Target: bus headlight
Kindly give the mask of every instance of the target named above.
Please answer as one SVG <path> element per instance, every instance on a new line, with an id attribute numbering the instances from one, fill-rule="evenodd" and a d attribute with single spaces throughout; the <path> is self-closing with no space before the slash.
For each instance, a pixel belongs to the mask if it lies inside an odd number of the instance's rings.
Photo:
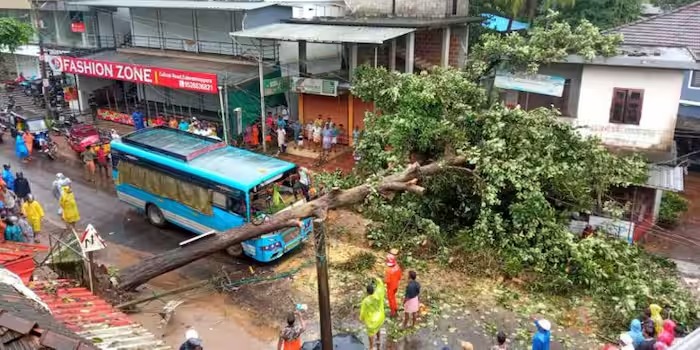
<path id="1" fill-rule="evenodd" d="M 282 246 L 281 242 L 276 242 L 274 243 L 269 245 L 263 246 L 261 248 L 262 251 L 273 251 L 281 248 Z"/>

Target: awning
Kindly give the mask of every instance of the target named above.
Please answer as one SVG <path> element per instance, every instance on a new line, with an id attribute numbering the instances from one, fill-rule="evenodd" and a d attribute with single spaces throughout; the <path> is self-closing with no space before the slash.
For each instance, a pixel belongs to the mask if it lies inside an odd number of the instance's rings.
<path id="1" fill-rule="evenodd" d="M 684 182 L 685 168 L 681 167 L 675 167 L 656 165 L 651 165 L 648 172 L 649 176 L 647 183 L 643 187 L 675 192 L 680 192 L 684 191 Z"/>
<path id="2" fill-rule="evenodd" d="M 176 9 L 188 9 L 211 10 L 242 11 L 258 9 L 276 5 L 274 3 L 245 1 L 237 2 L 211 1 L 181 1 L 159 0 L 122 0 L 118 1 L 110 0 L 86 0 L 84 1 L 77 1 L 69 2 L 69 5 L 80 6 L 114 7 L 135 8 L 153 8 Z"/>
<path id="3" fill-rule="evenodd" d="M 324 25 L 308 24 L 278 23 L 230 33 L 234 39 L 238 38 L 272 40 L 289 41 L 303 41 L 317 43 L 331 43 L 335 44 L 346 43 L 371 44 L 382 44 L 386 41 L 402 36 L 415 31 L 415 28 L 368 27 L 363 26 Z"/>

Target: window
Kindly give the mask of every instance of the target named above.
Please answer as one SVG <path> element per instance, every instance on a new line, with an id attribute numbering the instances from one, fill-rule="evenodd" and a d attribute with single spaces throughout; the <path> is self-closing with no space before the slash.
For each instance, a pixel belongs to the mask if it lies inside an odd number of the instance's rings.
<path id="1" fill-rule="evenodd" d="M 690 88 L 693 88 L 700 89 L 700 70 L 693 70 L 695 71 L 691 71 L 689 85 Z"/>
<path id="2" fill-rule="evenodd" d="M 539 94 L 535 93 L 521 92 L 518 95 L 518 104 L 524 109 L 528 111 L 538 108 L 551 108 L 553 107 L 559 110 L 563 116 L 570 116 L 569 109 L 569 98 L 571 82 L 571 79 L 566 79 L 561 97 Z"/>
<path id="3" fill-rule="evenodd" d="M 243 193 L 244 192 L 236 191 L 229 196 L 228 198 L 226 194 L 224 194 L 216 191 L 212 191 L 212 204 L 216 207 L 226 210 L 246 218 L 246 202 Z"/>
<path id="4" fill-rule="evenodd" d="M 639 125 L 641 117 L 644 90 L 635 89 L 614 88 L 610 112 L 610 122 L 615 123 Z"/>

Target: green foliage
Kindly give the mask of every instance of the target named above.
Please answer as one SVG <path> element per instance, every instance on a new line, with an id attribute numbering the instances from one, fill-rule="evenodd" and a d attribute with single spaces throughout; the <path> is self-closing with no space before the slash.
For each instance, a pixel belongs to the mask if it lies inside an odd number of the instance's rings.
<path id="1" fill-rule="evenodd" d="M 358 146 L 362 156 L 361 167 L 375 176 L 400 170 L 401 166 L 413 160 L 436 161 L 456 155 L 467 157 L 469 163 L 463 168 L 445 168 L 445 172 L 421 180 L 426 195 L 402 194 L 388 200 L 374 195 L 368 202 L 367 215 L 375 221 L 367 232 L 374 245 L 383 248 L 398 248 L 417 257 L 443 259 L 464 252 L 486 251 L 498 257 L 500 273 L 513 277 L 527 275 L 531 287 L 557 294 L 581 293 L 594 296 L 601 310 L 598 316 L 603 324 L 621 327 L 651 302 L 670 305 L 681 322 L 695 320 L 697 310 L 666 265 L 622 241 L 606 238 L 579 240 L 567 228 L 572 213 L 588 211 L 603 206 L 600 198 L 612 188 L 646 182 L 647 168 L 640 156 L 625 157 L 612 154 L 594 138 L 584 138 L 573 127 L 558 120 L 559 111 L 543 108 L 528 112 L 520 109 L 507 109 L 501 105 L 488 106 L 485 90 L 477 83 L 494 61 L 502 68 L 535 70 L 539 66 L 575 53 L 591 58 L 615 53 L 619 37 L 603 35 L 586 21 L 574 28 L 564 23 L 551 23 L 535 29 L 527 36 L 512 34 L 502 37 L 486 35 L 470 59 L 469 73 L 440 68 L 416 75 L 389 72 L 382 68 L 359 67 L 353 82 L 353 94 L 365 100 L 374 101 L 382 116 L 369 114 L 365 120 L 366 131 Z"/>
<path id="2" fill-rule="evenodd" d="M 651 3 L 656 6 L 658 6 L 665 10 L 672 10 L 677 8 L 683 6 L 696 2 L 698 0 L 652 0 Z"/>
<path id="3" fill-rule="evenodd" d="M 574 6 L 558 9 L 561 15 L 561 19 L 566 21 L 571 24 L 577 23 L 584 19 L 591 22 L 595 26 L 601 29 L 608 29 L 637 20 L 641 14 L 641 0 L 587 0 L 585 1 L 577 1 Z"/>
<path id="4" fill-rule="evenodd" d="M 28 43 L 34 34 L 34 30 L 31 25 L 10 17 L 0 17 L 0 49 L 5 49 L 12 53 L 20 46 Z"/>
<path id="5" fill-rule="evenodd" d="M 618 53 L 618 46 L 622 41 L 622 35 L 603 35 L 598 28 L 585 19 L 573 28 L 569 23 L 558 21 L 559 13 L 551 12 L 525 34 L 513 32 L 503 36 L 496 34 L 486 34 L 482 36 L 482 41 L 470 54 L 470 59 L 468 71 L 472 79 L 477 80 L 492 73 L 493 69 L 505 69 L 516 71 L 536 72 L 541 65 L 563 60 L 567 55 L 574 54 L 582 56 L 589 60 L 597 56 L 612 56 Z"/>
<path id="6" fill-rule="evenodd" d="M 370 252 L 360 252 L 350 257 L 347 261 L 337 264 L 335 267 L 345 271 L 349 271 L 359 273 L 365 272 L 373 268 L 376 262 L 376 258 L 374 254 Z"/>
<path id="7" fill-rule="evenodd" d="M 689 201 L 679 194 L 667 191 L 663 193 L 660 208 L 658 220 L 659 224 L 667 227 L 671 227 L 677 225 L 681 215 L 685 213 L 688 209 Z"/>

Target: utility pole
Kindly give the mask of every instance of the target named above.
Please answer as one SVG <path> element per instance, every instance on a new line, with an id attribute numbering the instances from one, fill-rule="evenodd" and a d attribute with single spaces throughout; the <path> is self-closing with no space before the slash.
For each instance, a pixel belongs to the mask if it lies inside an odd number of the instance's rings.
<path id="1" fill-rule="evenodd" d="M 267 129 L 265 117 L 266 116 L 265 109 L 265 102 L 264 79 L 263 56 L 263 50 L 262 39 L 260 45 L 258 65 L 259 75 L 259 86 L 260 94 L 261 122 L 262 138 L 263 152 L 267 152 L 267 146 L 266 142 L 268 130 Z"/>
<path id="2" fill-rule="evenodd" d="M 39 51 L 40 65 L 42 84 L 42 91 L 45 103 L 46 109 L 50 111 L 50 100 L 48 90 L 48 78 L 46 60 L 44 46 L 43 35 L 42 31 L 43 27 L 42 22 L 39 16 L 39 12 L 37 8 L 35 0 L 31 0 L 30 4 L 33 17 L 35 21 L 35 27 L 37 28 Z"/>
<path id="3" fill-rule="evenodd" d="M 315 235 L 316 253 L 317 281 L 320 319 L 321 349 L 333 349 L 331 311 L 329 290 L 328 277 L 328 260 L 326 254 L 326 225 L 325 221 L 316 221 L 317 227 L 314 231 Z"/>

